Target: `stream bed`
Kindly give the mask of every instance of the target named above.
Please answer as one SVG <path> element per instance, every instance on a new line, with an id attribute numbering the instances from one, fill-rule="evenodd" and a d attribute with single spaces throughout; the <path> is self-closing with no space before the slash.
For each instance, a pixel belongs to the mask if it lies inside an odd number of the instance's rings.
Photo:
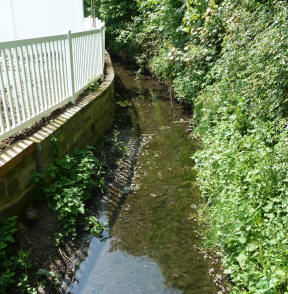
<path id="1" fill-rule="evenodd" d="M 65 293 L 82 294 L 176 294 L 180 293 L 195 294 L 216 294 L 225 293 L 224 278 L 217 261 L 201 251 L 200 247 L 202 227 L 197 223 L 197 208 L 201 203 L 195 180 L 196 174 L 191 157 L 198 147 L 188 135 L 187 131 L 189 117 L 184 114 L 181 105 L 171 105 L 167 90 L 149 77 L 142 76 L 137 79 L 134 72 L 127 69 L 116 63 L 113 67 L 128 91 L 131 101 L 122 100 L 132 109 L 132 123 L 129 130 L 120 131 L 126 135 L 127 156 L 118 163 L 118 168 L 113 172 L 114 182 L 109 185 L 109 191 L 103 199 L 103 208 L 99 216 L 101 222 L 108 222 L 108 228 L 99 238 L 93 237 L 88 239 L 85 257 L 79 267 L 74 280 Z"/>

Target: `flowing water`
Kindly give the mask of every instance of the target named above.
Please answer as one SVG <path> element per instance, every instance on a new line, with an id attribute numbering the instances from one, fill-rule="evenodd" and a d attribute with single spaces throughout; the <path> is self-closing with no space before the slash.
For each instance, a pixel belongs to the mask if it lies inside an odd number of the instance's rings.
<path id="1" fill-rule="evenodd" d="M 137 160 L 131 170 L 131 178 L 124 187 L 119 184 L 119 190 L 126 189 L 126 193 L 116 205 L 113 201 L 102 211 L 100 220 L 109 222 L 109 230 L 105 231 L 100 238 L 91 238 L 86 257 L 79 267 L 74 280 L 69 289 L 70 293 L 79 294 L 160 294 L 177 293 L 206 294 L 223 293 L 215 284 L 215 277 L 222 276 L 217 271 L 217 265 L 213 265 L 213 261 L 199 251 L 200 236 L 203 229 L 197 222 L 197 209 L 200 204 L 199 194 L 195 181 L 195 172 L 191 157 L 197 148 L 197 144 L 187 136 L 188 117 L 184 115 L 181 106 L 177 105 L 171 106 L 166 90 L 148 77 L 143 77 L 137 82 L 133 72 L 116 65 L 115 70 L 130 93 L 134 109 L 133 120 L 134 129 L 137 130 L 139 144 L 134 140 L 133 147 L 138 146 Z"/>

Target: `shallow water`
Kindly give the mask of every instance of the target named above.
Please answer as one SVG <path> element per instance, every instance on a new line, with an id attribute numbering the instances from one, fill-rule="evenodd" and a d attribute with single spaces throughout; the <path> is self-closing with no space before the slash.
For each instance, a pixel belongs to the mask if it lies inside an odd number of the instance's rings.
<path id="1" fill-rule="evenodd" d="M 143 76 L 140 80 L 140 92 L 134 73 L 116 65 L 114 69 L 130 92 L 134 106 L 134 115 L 133 122 L 140 132 L 146 139 L 138 158 L 132 183 L 133 192 L 127 195 L 116 216 L 110 212 L 116 209 L 111 204 L 102 212 L 101 220 L 110 223 L 110 229 L 100 238 L 92 238 L 86 259 L 82 263 L 75 277 L 75 281 L 70 290 L 73 294 L 134 294 L 138 293 L 149 294 L 168 294 L 172 293 L 203 294 L 213 294 L 219 291 L 208 272 L 214 271 L 210 260 L 203 257 L 198 248 L 202 228 L 198 224 L 196 218 L 198 206 L 200 202 L 195 180 L 195 172 L 191 157 L 198 147 L 186 134 L 188 116 L 183 115 L 180 105 L 171 106 L 166 90 L 149 78 Z"/>

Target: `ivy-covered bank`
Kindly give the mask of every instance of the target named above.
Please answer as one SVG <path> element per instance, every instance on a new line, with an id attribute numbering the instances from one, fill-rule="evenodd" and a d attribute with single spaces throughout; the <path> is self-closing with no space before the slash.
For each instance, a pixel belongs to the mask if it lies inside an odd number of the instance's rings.
<path id="1" fill-rule="evenodd" d="M 288 12 L 287 1 L 259 0 L 96 0 L 99 16 L 105 19 L 110 50 L 125 59 L 137 61 L 141 68 L 147 68 L 172 89 L 177 100 L 191 106 L 194 113 L 195 136 L 201 138 L 203 148 L 195 157 L 198 169 L 198 181 L 203 197 L 207 199 L 203 215 L 204 220 L 210 222 L 210 229 L 207 235 L 207 245 L 218 250 L 221 254 L 226 273 L 230 275 L 234 287 L 231 293 L 288 293 L 288 169 L 287 165 L 288 151 L 287 117 L 288 113 Z"/>

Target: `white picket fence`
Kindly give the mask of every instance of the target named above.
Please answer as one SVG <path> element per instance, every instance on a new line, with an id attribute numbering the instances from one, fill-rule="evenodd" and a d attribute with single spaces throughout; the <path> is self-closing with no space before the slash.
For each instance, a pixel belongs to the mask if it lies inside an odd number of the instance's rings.
<path id="1" fill-rule="evenodd" d="M 68 35 L 61 35 L 0 43 L 0 141 L 30 126 L 43 117 L 47 115 L 56 109 L 63 106 L 69 102 L 75 103 L 75 99 L 85 90 L 90 82 L 103 76 L 105 57 L 105 27 L 102 23 L 99 29 L 75 33 L 68 32 Z"/>

